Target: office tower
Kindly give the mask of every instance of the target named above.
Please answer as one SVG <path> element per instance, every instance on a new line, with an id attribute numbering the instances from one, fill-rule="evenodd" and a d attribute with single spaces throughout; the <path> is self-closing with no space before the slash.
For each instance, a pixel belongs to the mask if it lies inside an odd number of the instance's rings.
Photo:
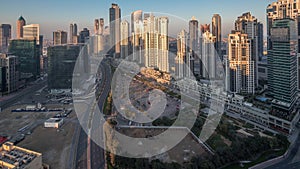
<path id="1" fill-rule="evenodd" d="M 2 81 L 1 84 L 2 85 L 0 93 L 1 91 L 2 95 L 4 93 L 10 93 L 16 91 L 18 88 L 19 77 L 19 73 L 18 66 L 19 66 L 18 57 L 16 56 L 11 55 L 7 54 L 0 54 L 0 64 L 1 76 L 0 80 Z M 2 73 L 5 72 L 5 74 Z"/>
<path id="2" fill-rule="evenodd" d="M 157 69 L 157 51 L 156 53 L 158 46 L 157 42 L 158 40 L 157 33 L 155 29 L 156 22 L 157 22 L 156 18 L 152 15 L 148 17 L 148 18 L 144 20 L 144 36 L 143 34 L 144 40 L 145 63 L 145 67 L 156 67 Z"/>
<path id="3" fill-rule="evenodd" d="M 95 35 L 99 34 L 99 21 L 100 20 L 96 19 L 94 21 L 94 33 Z"/>
<path id="4" fill-rule="evenodd" d="M 59 30 L 54 32 L 53 33 L 53 43 L 54 45 L 67 44 L 67 32 Z"/>
<path id="5" fill-rule="evenodd" d="M 120 30 L 121 14 L 121 10 L 117 4 L 112 4 L 111 8 L 109 10 L 109 19 L 110 31 L 111 45 L 114 52 L 115 57 L 119 57 L 120 53 Z"/>
<path id="6" fill-rule="evenodd" d="M 220 59 L 223 60 L 223 57 L 221 51 L 222 35 L 221 20 L 221 16 L 218 14 L 214 14 L 212 18 L 212 35 L 216 37 L 215 48 L 218 54 Z"/>
<path id="7" fill-rule="evenodd" d="M 268 49 L 272 49 L 271 34 L 270 30 L 271 30 L 273 23 L 275 20 L 280 19 L 289 18 L 298 20 L 298 16 L 300 12 L 300 1 L 298 0 L 288 0 L 282 1 L 284 0 L 279 0 L 276 2 L 272 2 L 274 3 L 269 4 L 266 10 L 267 14 L 267 27 L 268 45 Z M 298 25 L 299 28 L 299 24 L 296 20 L 296 24 Z M 299 52 L 299 47 L 298 50 Z"/>
<path id="8" fill-rule="evenodd" d="M 148 19 L 146 18 L 150 17 L 151 14 L 149 13 L 144 13 L 144 19 Z"/>
<path id="9" fill-rule="evenodd" d="M 127 58 L 129 50 L 129 22 L 125 20 L 124 19 L 121 23 L 121 44 L 120 42 L 121 48 L 121 58 Z"/>
<path id="10" fill-rule="evenodd" d="M 190 54 L 188 45 L 189 41 L 189 34 L 184 30 L 182 30 L 177 36 L 177 55 L 175 59 L 175 65 L 176 63 L 175 72 L 176 72 L 175 74 L 177 78 L 191 77 L 191 71 L 193 70 L 187 70 L 190 69 L 190 63 L 191 56 Z"/>
<path id="11" fill-rule="evenodd" d="M 243 13 L 241 17 L 240 15 L 235 22 L 235 29 L 236 31 L 240 31 L 248 35 L 248 37 L 251 41 L 251 55 L 255 65 L 254 71 L 255 75 L 255 85 L 257 88 L 258 84 L 258 77 L 257 79 L 258 73 L 258 67 L 257 65 L 260 57 L 261 58 L 263 55 L 263 32 L 259 32 L 263 30 L 262 25 L 259 21 L 258 23 L 257 19 L 253 16 L 252 16 L 250 12 L 246 12 L 248 13 Z"/>
<path id="12" fill-rule="evenodd" d="M 39 45 L 40 43 L 39 25 L 40 24 L 32 24 L 24 26 L 23 27 L 23 38 L 26 39 L 33 40 L 31 39 L 36 39 L 37 44 Z"/>
<path id="13" fill-rule="evenodd" d="M 225 59 L 226 73 L 226 89 L 228 92 L 237 93 L 244 93 L 249 94 L 247 93 L 253 94 L 255 89 L 254 82 L 254 62 L 251 58 L 251 40 L 249 39 L 247 34 L 242 33 L 238 31 L 233 31 L 228 37 L 228 58 Z"/>
<path id="14" fill-rule="evenodd" d="M 78 44 L 77 45 L 71 44 L 67 44 L 69 45 L 62 45 L 52 46 L 48 47 L 47 51 L 48 59 L 48 88 L 52 90 L 53 89 L 64 89 L 71 90 L 72 86 L 72 81 L 73 73 L 76 61 L 82 48 L 82 45 Z"/>
<path id="15" fill-rule="evenodd" d="M 97 35 L 102 35 L 104 30 L 104 19 L 102 18 L 98 19 L 95 19 L 94 22 L 94 34 Z"/>
<path id="16" fill-rule="evenodd" d="M 300 28 L 300 19 L 299 21 L 300 13 L 300 0 L 287 0 L 285 1 L 281 0 L 276 1 L 278 2 L 274 2 L 270 4 L 269 4 L 266 10 L 267 14 L 267 49 L 270 50 L 274 47 L 273 46 L 271 39 L 271 29 L 273 24 L 276 20 L 281 19 L 289 18 L 294 19 L 298 28 Z M 300 90 L 300 61 L 297 65 L 298 78 L 298 90 Z M 300 43 L 300 31 L 298 31 L 298 43 L 299 45 Z M 299 54 L 300 48 L 300 47 L 298 44 L 298 52 Z"/>
<path id="17" fill-rule="evenodd" d="M 70 25 L 70 29 L 69 33 L 70 37 L 70 41 L 68 42 L 73 43 L 73 31 L 74 27 L 72 23 Z"/>
<path id="18" fill-rule="evenodd" d="M 189 21 L 189 30 L 190 40 L 189 47 L 192 53 L 192 54 L 194 58 L 194 54 L 197 52 L 198 44 L 198 37 L 199 39 L 198 32 L 198 22 L 195 17 L 191 17 L 193 18 Z"/>
<path id="19" fill-rule="evenodd" d="M 73 36 L 77 36 L 78 35 L 78 31 L 77 24 L 75 22 L 73 25 Z"/>
<path id="20" fill-rule="evenodd" d="M 134 32 L 135 23 L 138 23 L 143 21 L 143 14 L 142 10 L 138 10 L 131 13 L 131 32 Z"/>
<path id="21" fill-rule="evenodd" d="M 6 53 L 8 49 L 9 40 L 11 39 L 11 25 L 7 24 L 1 24 L 0 27 L 0 53 L 3 52 L 1 53 Z"/>
<path id="22" fill-rule="evenodd" d="M 23 38 L 23 26 L 27 25 L 26 24 L 26 21 L 25 20 L 21 15 L 17 21 L 17 30 L 16 28 L 17 33 L 16 31 L 17 39 Z"/>
<path id="23" fill-rule="evenodd" d="M 205 31 L 206 32 L 202 33 L 200 40 L 200 51 L 202 67 L 202 77 L 206 79 L 215 79 L 216 77 L 216 67 L 217 53 L 214 47 L 215 41 L 216 41 L 216 37 L 212 35 L 209 30 L 209 26 L 204 26 L 203 28 L 201 24 L 201 31 Z"/>
<path id="24" fill-rule="evenodd" d="M 168 31 L 168 27 L 169 21 L 168 17 L 159 17 L 158 20 L 158 66 L 159 70 L 163 71 L 164 72 L 169 72 L 169 44 Z"/>
<path id="25" fill-rule="evenodd" d="M 209 33 L 210 31 L 210 24 L 202 24 L 201 23 L 200 28 L 202 34 L 208 31 Z"/>
<path id="26" fill-rule="evenodd" d="M 102 35 L 103 35 L 104 31 L 104 18 L 100 18 L 99 21 L 99 34 Z"/>
<path id="27" fill-rule="evenodd" d="M 200 69 L 199 72 L 196 71 L 194 65 L 194 61 L 196 61 L 199 66 L 199 70 L 200 68 L 201 70 L 200 63 L 197 53 L 198 55 L 198 37 L 199 39 L 198 32 L 198 22 L 194 16 L 193 16 L 191 20 L 189 22 L 189 32 L 190 38 L 189 47 L 192 58 L 193 58 L 191 66 L 191 70 L 192 70 L 194 74 L 200 74 Z"/>
<path id="28" fill-rule="evenodd" d="M 161 71 L 165 72 L 169 72 L 168 52 L 169 48 L 168 35 L 168 25 L 169 21 L 167 17 L 161 17 L 157 18 L 151 14 L 147 19 L 144 19 L 144 30 L 143 34 L 144 40 L 144 49 L 145 67 L 148 67 L 157 68 Z"/>
<path id="29" fill-rule="evenodd" d="M 81 32 L 80 30 L 79 36 L 78 43 L 86 43 L 87 41 L 87 39 L 90 35 L 89 30 L 86 28 L 84 28 Z"/>
<path id="30" fill-rule="evenodd" d="M 275 100 L 271 103 L 276 107 L 286 110 L 290 110 L 296 101 L 297 95 L 297 55 L 298 51 L 297 46 L 298 46 L 297 35 L 298 32 L 297 27 L 297 23 L 292 19 L 288 18 L 274 21 L 271 29 L 270 30 L 270 40 L 272 44 L 272 49 L 268 50 L 268 88 L 271 94 Z"/>
<path id="31" fill-rule="evenodd" d="M 142 40 L 143 30 L 143 14 L 142 10 L 138 10 L 136 11 L 131 13 L 131 37 L 132 49 L 132 53 L 131 57 L 133 57 L 128 59 L 131 60 L 136 61 L 141 64 L 143 59 L 142 58 L 143 38 Z"/>
<path id="32" fill-rule="evenodd" d="M 77 27 L 77 24 L 76 23 L 72 24 L 71 22 L 70 26 L 70 30 L 69 34 L 70 38 L 70 43 L 76 43 L 74 44 L 78 43 Z"/>
<path id="33" fill-rule="evenodd" d="M 24 79 L 28 79 L 32 78 L 35 79 L 39 77 L 40 75 L 40 47 L 37 43 L 36 39 L 31 40 L 27 39 L 14 39 L 10 41 L 9 49 L 9 53 L 13 54 L 19 58 L 20 67 L 19 72 L 20 70 L 21 74 L 20 78 Z"/>
<path id="34" fill-rule="evenodd" d="M 130 58 L 130 60 L 135 61 L 140 64 L 142 64 L 143 60 L 144 60 L 142 55 L 143 43 L 143 22 L 137 20 L 134 24 L 134 31 L 130 34 L 132 34 L 132 58 Z"/>

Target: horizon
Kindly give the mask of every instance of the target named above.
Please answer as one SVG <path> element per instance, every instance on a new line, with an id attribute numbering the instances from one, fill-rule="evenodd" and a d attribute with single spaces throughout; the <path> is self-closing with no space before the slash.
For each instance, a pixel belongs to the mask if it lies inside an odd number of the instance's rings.
<path id="1" fill-rule="evenodd" d="M 222 5 L 223 3 L 212 2 L 208 1 L 202 2 L 196 2 L 192 5 L 180 1 L 169 1 L 159 2 L 163 5 L 158 5 L 155 2 L 151 3 L 149 2 L 137 3 L 131 0 L 125 2 L 120 0 L 106 2 L 98 2 L 94 0 L 84 3 L 79 1 L 65 2 L 60 2 L 56 0 L 49 2 L 31 0 L 24 2 L 18 2 L 18 6 L 15 5 L 14 1 L 10 1 L 2 5 L 0 12 L 1 16 L 7 16 L 4 18 L 0 18 L 0 24 L 10 24 L 12 27 L 12 38 L 16 38 L 16 21 L 22 15 L 25 19 L 27 24 L 39 24 L 41 35 L 44 35 L 44 38 L 48 40 L 52 40 L 52 34 L 54 31 L 61 30 L 69 32 L 69 23 L 77 23 L 78 27 L 78 31 L 80 31 L 84 28 L 88 28 L 93 34 L 93 23 L 95 18 L 104 18 L 105 26 L 108 26 L 108 13 L 112 3 L 118 4 L 121 9 L 121 19 L 128 17 L 130 23 L 130 13 L 137 10 L 142 10 L 143 12 L 164 13 L 179 17 L 188 22 L 192 16 L 196 17 L 200 24 L 211 24 L 211 19 L 214 13 L 220 14 L 222 21 L 222 37 L 226 38 L 230 31 L 234 29 L 234 22 L 236 18 L 246 12 L 250 12 L 254 16 L 264 25 L 264 38 L 266 34 L 266 6 L 274 1 L 269 0 L 263 1 L 259 0 L 251 1 L 245 1 L 242 6 L 234 2 L 241 2 L 236 0 L 229 0 L 226 5 Z M 178 30 L 169 29 L 169 36 L 177 36 Z M 44 10 L 45 6 L 53 11 Z M 172 3 L 172 8 L 168 8 L 169 3 Z M 35 7 L 33 11 L 30 7 L 34 5 Z M 38 15 L 35 13 L 42 13 L 45 15 Z M 96 5 L 89 5 L 93 2 Z M 86 14 L 81 14 L 79 10 Z M 69 4 L 69 8 L 65 7 Z M 198 9 L 199 5 L 199 11 L 194 11 Z M 233 8 L 236 10 L 229 10 Z M 186 28 L 188 25 L 184 25 Z"/>

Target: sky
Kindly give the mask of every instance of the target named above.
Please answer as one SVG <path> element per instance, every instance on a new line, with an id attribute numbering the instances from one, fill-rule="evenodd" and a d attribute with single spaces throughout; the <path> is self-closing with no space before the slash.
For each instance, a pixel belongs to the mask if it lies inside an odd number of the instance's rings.
<path id="1" fill-rule="evenodd" d="M 133 11 L 138 10 L 142 10 L 146 12 L 155 12 L 166 13 L 167 16 L 177 16 L 182 19 L 169 19 L 173 24 L 178 23 L 178 27 L 183 26 L 188 26 L 185 24 L 192 16 L 196 17 L 200 24 L 211 23 L 212 14 L 216 13 L 220 14 L 222 18 L 222 28 L 223 36 L 226 36 L 234 27 L 234 22 L 238 16 L 245 12 L 251 12 L 259 21 L 263 23 L 265 28 L 266 17 L 265 13 L 267 5 L 275 1 L 276 0 L 229 0 L 225 1 L 221 0 L 156 0 L 117 0 L 113 1 L 107 0 L 88 0 L 84 1 L 80 0 L 53 0 L 49 1 L 37 0 L 9 0 L 1 3 L 0 10 L 0 24 L 8 23 L 12 25 L 12 36 L 15 37 L 16 20 L 17 20 L 21 14 L 26 20 L 27 24 L 31 24 L 35 23 L 40 24 L 40 34 L 44 35 L 46 39 L 52 39 L 52 32 L 56 30 L 62 30 L 69 31 L 69 25 L 73 22 L 78 24 L 79 31 L 86 27 L 93 31 L 93 23 L 95 18 L 105 18 L 105 24 L 108 24 L 108 16 L 111 3 L 116 3 L 120 6 L 122 15 L 130 22 L 129 14 Z M 170 31 L 171 36 L 175 36 L 178 30 L 175 29 Z"/>

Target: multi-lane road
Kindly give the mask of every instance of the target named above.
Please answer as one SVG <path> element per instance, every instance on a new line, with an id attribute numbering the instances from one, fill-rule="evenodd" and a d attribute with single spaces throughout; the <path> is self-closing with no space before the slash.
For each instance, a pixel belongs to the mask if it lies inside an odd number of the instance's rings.
<path id="1" fill-rule="evenodd" d="M 100 93 L 99 97 L 97 98 L 97 102 L 93 105 L 89 105 L 91 107 L 89 112 L 83 117 L 87 124 L 83 123 L 87 126 L 86 132 L 81 128 L 78 144 L 76 158 L 76 168 L 79 169 L 87 168 L 88 169 L 105 169 L 105 151 L 96 143 L 92 139 L 94 134 L 100 136 L 99 140 L 103 140 L 102 130 L 102 126 L 98 126 L 100 118 L 99 117 L 99 113 L 95 112 L 98 106 L 99 110 L 103 112 L 104 106 L 105 101 L 110 91 L 111 75 L 111 70 L 109 65 L 103 60 L 100 67 L 102 74 L 102 78 L 98 86 Z"/>

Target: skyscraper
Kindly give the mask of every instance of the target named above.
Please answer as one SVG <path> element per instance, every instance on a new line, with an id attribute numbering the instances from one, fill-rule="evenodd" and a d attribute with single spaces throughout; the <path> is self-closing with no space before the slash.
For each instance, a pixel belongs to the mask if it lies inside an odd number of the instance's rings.
<path id="1" fill-rule="evenodd" d="M 67 44 L 67 32 L 59 30 L 54 32 L 53 33 L 53 43 L 54 45 Z"/>
<path id="2" fill-rule="evenodd" d="M 0 82 L 2 85 L 2 90 L 0 92 L 3 93 L 10 93 L 15 91 L 18 89 L 19 75 L 19 71 L 18 67 L 19 67 L 18 57 L 16 56 L 11 55 L 7 54 L 0 54 L 0 70 L 2 74 L 3 72 L 4 70 L 5 72 L 5 74 L 0 75 L 2 76 L 0 79 L 3 82 Z M 1 69 L 1 68 L 5 68 L 6 69 Z"/>
<path id="3" fill-rule="evenodd" d="M 270 30 L 270 39 L 272 46 L 272 48 L 268 50 L 268 86 L 270 93 L 274 99 L 272 103 L 275 107 L 286 110 L 290 111 L 296 100 L 297 96 L 297 54 L 298 50 L 297 48 L 298 44 L 297 37 L 297 33 L 298 33 L 296 24 L 298 24 L 293 20 L 288 18 L 274 21 L 272 26 Z"/>
<path id="4" fill-rule="evenodd" d="M 262 31 L 263 31 L 262 24 L 256 20 L 258 19 L 253 16 L 252 16 L 250 12 L 246 12 L 248 13 L 244 13 L 240 16 L 239 16 L 235 22 L 235 30 L 240 31 L 247 34 L 249 39 L 251 40 L 251 55 L 255 65 L 254 71 L 255 75 L 255 85 L 257 88 L 258 84 L 258 77 L 257 79 L 258 73 L 258 62 L 263 55 L 263 32 L 259 32 Z"/>
<path id="5" fill-rule="evenodd" d="M 144 49 L 145 67 L 148 67 L 157 68 L 161 71 L 165 72 L 169 72 L 168 52 L 169 48 L 168 35 L 168 25 L 169 21 L 167 17 L 161 17 L 157 18 L 151 14 L 147 19 L 144 19 L 144 33 L 143 31 L 144 37 Z"/>
<path id="6" fill-rule="evenodd" d="M 118 5 L 113 3 L 111 6 L 111 7 L 109 10 L 109 19 L 110 31 L 111 45 L 114 52 L 115 57 L 119 57 L 120 53 L 120 30 L 121 14 L 121 10 Z"/>
<path id="7" fill-rule="evenodd" d="M 135 23 L 137 23 L 142 22 L 143 18 L 143 12 L 142 10 L 138 10 L 131 13 L 131 32 L 134 32 Z"/>
<path id="8" fill-rule="evenodd" d="M 100 18 L 99 21 L 99 34 L 102 35 L 103 35 L 104 31 L 104 18 Z"/>
<path id="9" fill-rule="evenodd" d="M 220 59 L 222 60 L 223 58 L 221 51 L 222 34 L 221 16 L 218 14 L 214 14 L 212 18 L 212 35 L 216 37 L 215 46 L 215 48 L 218 54 Z"/>
<path id="10" fill-rule="evenodd" d="M 27 25 L 26 24 L 26 21 L 25 20 L 21 15 L 17 21 L 17 27 L 16 31 L 17 39 L 23 38 L 23 26 Z"/>
<path id="11" fill-rule="evenodd" d="M 189 34 L 184 30 L 182 30 L 177 36 L 177 55 L 175 59 L 175 65 L 176 63 L 175 70 L 177 79 L 178 78 L 190 77 L 190 72 L 193 70 L 187 70 L 190 69 L 190 57 L 191 57 L 188 46 L 189 40 Z"/>
<path id="12" fill-rule="evenodd" d="M 196 72 L 194 65 L 194 61 L 195 59 L 197 63 L 198 61 L 199 69 L 200 69 L 200 64 L 199 60 L 196 55 L 198 52 L 198 37 L 199 39 L 198 32 L 198 22 L 194 16 L 193 16 L 191 20 L 189 22 L 189 36 L 190 34 L 189 48 L 191 55 L 193 59 L 191 65 L 191 70 L 192 70 L 194 74 L 199 73 L 201 72 Z"/>
<path id="13" fill-rule="evenodd" d="M 168 17 L 159 17 L 158 20 L 158 58 L 158 69 L 164 72 L 169 72 L 169 46 L 168 27 L 169 21 Z"/>
<path id="14" fill-rule="evenodd" d="M 37 45 L 36 39 L 31 40 L 27 39 L 14 39 L 10 41 L 9 49 L 9 53 L 14 54 L 12 55 L 18 56 L 20 64 L 20 69 L 21 74 L 20 78 L 24 79 L 31 78 L 36 79 L 40 74 L 40 47 L 41 46 Z"/>
<path id="15" fill-rule="evenodd" d="M 39 24 L 29 24 L 31 25 L 27 25 L 23 26 L 23 38 L 26 39 L 31 39 L 29 40 L 35 39 L 38 45 L 40 44 L 40 37 L 39 28 Z"/>
<path id="16" fill-rule="evenodd" d="M 203 29 L 204 33 L 203 32 L 201 38 L 200 43 L 200 51 L 202 67 L 202 77 L 208 79 L 215 79 L 216 77 L 216 67 L 217 53 L 214 47 L 215 41 L 216 41 L 216 37 L 211 34 L 209 30 L 210 29 L 206 27 L 206 29 Z"/>
<path id="17" fill-rule="evenodd" d="M 121 23 L 121 44 L 120 42 L 121 48 L 121 58 L 123 58 L 123 59 L 127 57 L 129 53 L 128 54 L 129 50 L 129 22 L 125 20 L 124 19 Z"/>
<path id="18" fill-rule="evenodd" d="M 143 59 L 142 58 L 142 54 L 143 42 L 142 38 L 143 32 L 143 12 L 140 10 L 136 11 L 131 13 L 131 33 L 132 51 L 132 58 L 129 59 L 135 61 L 136 61 L 139 63 L 141 63 Z"/>
<path id="19" fill-rule="evenodd" d="M 11 39 L 11 25 L 7 24 L 1 24 L 0 27 L 0 53 L 3 52 L 1 53 L 6 53 L 8 49 L 9 40 Z"/>
<path id="20" fill-rule="evenodd" d="M 48 47 L 47 52 L 48 50 L 47 56 L 48 54 L 48 85 L 49 89 L 62 89 L 71 90 L 72 86 L 72 81 L 73 73 L 76 61 L 82 48 L 82 45 L 78 44 L 77 45 L 71 44 L 67 45 L 62 45 L 52 46 Z"/>
<path id="21" fill-rule="evenodd" d="M 74 27 L 72 23 L 70 25 L 69 36 L 70 34 L 70 41 L 68 42 L 73 43 L 73 27 Z"/>
<path id="22" fill-rule="evenodd" d="M 254 82 L 254 62 L 251 58 L 251 40 L 249 39 L 247 34 L 242 33 L 238 31 L 233 31 L 228 37 L 228 56 L 225 60 L 226 79 L 225 86 L 226 84 L 226 89 L 228 92 L 239 93 L 249 93 L 253 94 L 255 89 Z"/>
<path id="23" fill-rule="evenodd" d="M 77 30 L 77 24 L 75 23 L 73 24 L 72 22 L 70 25 L 70 30 L 69 34 L 70 38 L 70 43 L 76 43 L 74 44 L 78 43 L 78 37 L 77 33 L 78 35 Z"/>
<path id="24" fill-rule="evenodd" d="M 299 27 L 300 29 L 300 0 L 288 0 L 282 1 L 284 0 L 279 0 L 276 2 L 272 2 L 274 3 L 269 4 L 266 10 L 267 14 L 267 39 L 268 41 L 267 46 L 268 44 L 267 49 L 270 50 L 274 47 L 273 46 L 271 39 L 271 31 L 273 23 L 277 20 L 280 19 L 290 18 L 295 20 L 298 29 Z M 297 64 L 298 80 L 298 90 L 300 90 L 300 63 Z M 300 32 L 299 30 L 297 34 L 298 38 L 298 43 L 299 45 L 300 43 Z M 300 48 L 300 47 L 298 44 L 298 52 L 299 54 Z"/>
<path id="25" fill-rule="evenodd" d="M 96 19 L 94 21 L 94 33 L 95 35 L 99 34 L 99 21 L 100 20 Z"/>
<path id="26" fill-rule="evenodd" d="M 202 24 L 201 23 L 200 28 L 202 34 L 208 31 L 209 33 L 210 31 L 210 24 Z"/>
<path id="27" fill-rule="evenodd" d="M 87 39 L 90 35 L 90 33 L 88 29 L 86 28 L 84 28 L 81 32 L 80 30 L 78 41 L 78 43 L 86 43 L 87 41 Z"/>

